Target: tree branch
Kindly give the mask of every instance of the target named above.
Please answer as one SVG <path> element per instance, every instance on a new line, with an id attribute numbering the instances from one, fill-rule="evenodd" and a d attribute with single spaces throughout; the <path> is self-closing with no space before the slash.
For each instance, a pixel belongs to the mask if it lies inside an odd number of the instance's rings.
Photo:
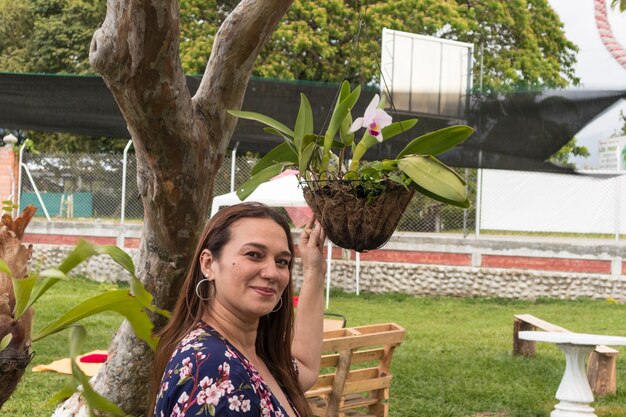
<path id="1" fill-rule="evenodd" d="M 294 0 L 243 0 L 231 13 L 221 26 L 216 35 L 211 54 L 202 81 L 194 98 L 194 102 L 215 135 L 208 139 L 219 154 L 224 154 L 237 120 L 228 114 L 227 109 L 240 109 L 253 66 L 259 52 L 291 4 Z"/>

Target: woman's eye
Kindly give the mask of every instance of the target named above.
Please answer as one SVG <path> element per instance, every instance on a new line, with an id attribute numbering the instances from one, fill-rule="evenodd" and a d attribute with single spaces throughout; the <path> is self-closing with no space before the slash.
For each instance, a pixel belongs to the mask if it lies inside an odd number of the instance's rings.
<path id="1" fill-rule="evenodd" d="M 285 259 L 279 259 L 275 262 L 279 265 L 282 266 L 289 266 L 289 260 Z"/>
<path id="2" fill-rule="evenodd" d="M 246 255 L 250 257 L 258 259 L 258 258 L 262 258 L 261 257 L 260 253 L 256 252 L 248 252 Z"/>

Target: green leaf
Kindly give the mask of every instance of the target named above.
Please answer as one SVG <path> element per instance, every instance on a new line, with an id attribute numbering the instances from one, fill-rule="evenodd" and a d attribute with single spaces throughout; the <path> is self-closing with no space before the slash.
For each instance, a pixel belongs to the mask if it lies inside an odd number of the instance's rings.
<path id="1" fill-rule="evenodd" d="M 0 351 L 4 350 L 10 343 L 13 337 L 12 333 L 7 333 L 0 341 Z"/>
<path id="2" fill-rule="evenodd" d="M 76 246 L 66 257 L 58 269 L 64 273 L 67 274 L 74 268 L 81 263 L 92 256 L 96 255 L 97 253 L 93 245 L 83 240 L 81 240 Z"/>
<path id="3" fill-rule="evenodd" d="M 337 133 L 339 129 L 341 124 L 347 115 L 356 103 L 360 95 L 361 88 L 358 85 L 351 93 L 336 106 L 332 115 L 330 123 L 325 136 L 326 138 L 330 137 L 332 139 Z"/>
<path id="4" fill-rule="evenodd" d="M 269 180 L 275 176 L 281 173 L 285 166 L 281 163 L 279 163 L 265 168 L 249 178 L 246 182 L 239 187 L 236 193 L 240 200 L 244 200 L 261 184 Z"/>
<path id="5" fill-rule="evenodd" d="M 293 138 L 294 132 L 288 127 L 272 118 L 259 113 L 246 111 L 228 110 L 228 113 L 236 117 L 250 120 L 257 121 L 273 128 Z"/>
<path id="6" fill-rule="evenodd" d="M 399 159 L 404 156 L 409 155 L 438 155 L 447 151 L 453 148 L 468 138 L 474 132 L 471 127 L 463 125 L 458 125 L 445 128 L 423 135 L 413 140 L 398 154 L 397 158 Z"/>
<path id="7" fill-rule="evenodd" d="M 0 259 L 0 272 L 5 273 L 9 278 L 13 278 L 13 275 L 11 270 L 7 263 L 2 259 Z"/>
<path id="8" fill-rule="evenodd" d="M 83 389 L 82 395 L 88 403 L 90 415 L 96 417 L 95 410 L 103 411 L 116 416 L 127 417 L 127 414 L 118 406 L 96 392 L 90 384 L 89 379 L 78 366 L 76 359 L 81 349 L 86 332 L 83 326 L 74 326 L 70 332 L 70 350 L 72 374 L 76 383 L 82 385 Z"/>
<path id="9" fill-rule="evenodd" d="M 384 128 L 382 130 L 383 141 L 390 139 L 413 128 L 418 121 L 418 119 L 408 119 L 401 121 L 392 123 Z"/>
<path id="10" fill-rule="evenodd" d="M 341 124 L 356 102 L 357 101 L 361 90 L 359 85 L 349 95 L 336 106 L 333 113 L 327 130 L 324 137 L 324 142 L 322 164 L 320 168 L 323 171 L 327 171 L 330 157 L 331 148 L 336 134 Z"/>
<path id="11" fill-rule="evenodd" d="M 57 319 L 43 328 L 39 332 L 32 340 L 35 341 L 64 329 L 82 319 L 104 311 L 111 311 L 116 312 L 124 316 L 130 323 L 137 337 L 143 340 L 154 350 L 157 344 L 151 334 L 153 325 L 147 314 L 143 309 L 143 305 L 136 298 L 132 296 L 128 290 L 112 290 L 95 296 L 88 299 L 74 307 Z"/>
<path id="12" fill-rule="evenodd" d="M 21 279 L 12 278 L 14 292 L 16 303 L 14 310 L 14 320 L 19 320 L 28 308 L 31 295 L 34 286 L 37 281 L 37 276 L 31 276 Z"/>
<path id="13" fill-rule="evenodd" d="M 35 289 L 30 297 L 27 305 L 24 310 L 25 311 L 33 305 L 44 293 L 58 282 L 62 280 L 67 280 L 67 276 L 61 271 L 57 269 L 46 269 L 40 273 L 39 279 L 39 285 Z"/>
<path id="14" fill-rule="evenodd" d="M 348 81 L 344 80 L 341 85 L 338 99 L 336 103 L 336 106 L 341 102 L 347 98 L 350 93 L 350 85 Z"/>
<path id="15" fill-rule="evenodd" d="M 344 119 L 339 130 L 341 142 L 342 142 L 344 147 L 349 147 L 353 144 L 354 140 L 354 133 L 350 133 L 348 132 L 352 124 L 352 116 L 349 112 Z"/>
<path id="16" fill-rule="evenodd" d="M 298 165 L 298 155 L 294 152 L 293 148 L 284 142 L 275 147 L 255 164 L 251 171 L 251 175 L 253 176 L 265 169 L 278 163 L 290 163 L 294 165 Z"/>
<path id="17" fill-rule="evenodd" d="M 61 401 L 63 401 L 70 397 L 77 391 L 78 385 L 70 379 L 65 384 L 62 389 L 58 391 L 47 401 L 46 405 L 50 406 L 55 404 Z"/>
<path id="18" fill-rule="evenodd" d="M 97 246 L 93 246 L 95 251 L 99 254 L 104 254 L 108 255 L 111 259 L 123 268 L 132 275 L 135 276 L 135 269 L 134 264 L 131 257 L 122 249 L 115 245 L 99 245 Z"/>
<path id="19" fill-rule="evenodd" d="M 309 143 L 303 151 L 301 156 L 300 158 L 299 171 L 301 176 L 304 176 L 307 168 L 311 159 L 313 152 L 316 147 L 316 143 Z"/>
<path id="20" fill-rule="evenodd" d="M 411 185 L 418 191 L 438 201 L 464 208 L 470 207 L 465 186 L 458 175 L 447 166 L 431 156 L 411 155 L 398 160 L 398 168 L 406 174 L 412 181 Z"/>
<path id="21" fill-rule="evenodd" d="M 297 153 L 300 154 L 302 150 L 302 144 L 304 135 L 313 133 L 313 115 L 310 103 L 304 94 L 300 93 L 301 100 L 295 125 L 293 138 Z"/>
<path id="22" fill-rule="evenodd" d="M 361 159 L 368 150 L 379 143 L 376 137 L 372 136 L 366 131 L 361 139 L 354 149 L 353 154 L 352 161 L 349 168 L 350 171 L 357 171 Z M 384 128 L 382 130 L 383 141 L 390 139 L 397 135 L 410 129 L 417 123 L 417 119 L 410 119 L 402 121 L 395 122 Z"/>

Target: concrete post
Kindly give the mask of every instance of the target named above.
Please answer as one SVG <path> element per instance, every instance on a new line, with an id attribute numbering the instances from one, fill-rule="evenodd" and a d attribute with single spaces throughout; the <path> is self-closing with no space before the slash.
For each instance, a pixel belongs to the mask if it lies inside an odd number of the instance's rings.
<path id="1" fill-rule="evenodd" d="M 10 134 L 4 137 L 3 140 L 5 144 L 0 150 L 0 200 L 10 200 L 14 202 L 16 201 L 16 194 L 18 191 L 15 186 L 15 179 L 16 167 L 15 154 L 12 146 L 17 143 L 17 139 L 14 135 Z"/>

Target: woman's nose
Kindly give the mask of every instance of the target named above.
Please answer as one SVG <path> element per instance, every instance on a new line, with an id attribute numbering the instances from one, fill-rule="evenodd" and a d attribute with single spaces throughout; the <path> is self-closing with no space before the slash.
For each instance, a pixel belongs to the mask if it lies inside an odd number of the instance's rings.
<path id="1" fill-rule="evenodd" d="M 278 268 L 276 264 L 272 261 L 264 264 L 263 268 L 261 271 L 261 277 L 270 280 L 276 280 L 278 277 Z"/>

